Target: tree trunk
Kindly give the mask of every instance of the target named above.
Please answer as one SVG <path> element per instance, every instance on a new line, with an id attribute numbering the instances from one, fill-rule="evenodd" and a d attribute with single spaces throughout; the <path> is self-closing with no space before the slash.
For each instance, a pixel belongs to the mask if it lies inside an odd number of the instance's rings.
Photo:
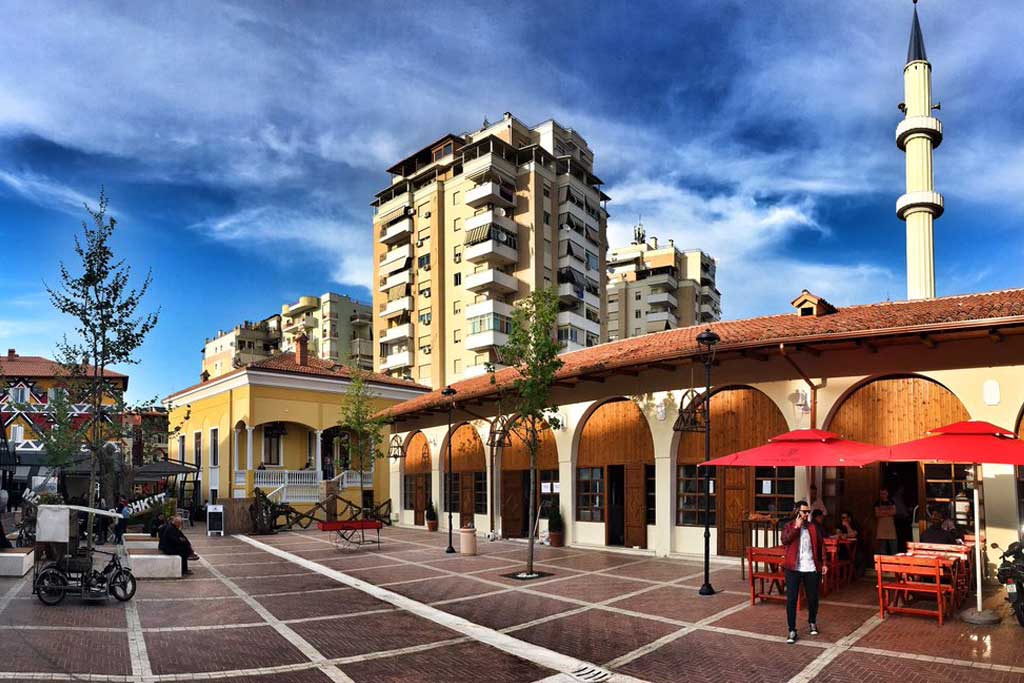
<path id="1" fill-rule="evenodd" d="M 537 437 L 535 420 L 531 417 L 529 433 L 530 471 L 528 501 L 528 543 L 527 574 L 534 574 L 534 545 L 535 539 L 534 530 L 536 522 L 536 506 L 535 502 L 536 488 L 536 463 Z"/>

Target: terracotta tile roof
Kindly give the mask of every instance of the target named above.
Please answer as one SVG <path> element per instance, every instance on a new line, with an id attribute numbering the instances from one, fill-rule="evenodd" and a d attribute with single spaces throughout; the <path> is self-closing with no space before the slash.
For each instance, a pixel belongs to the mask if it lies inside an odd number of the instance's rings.
<path id="1" fill-rule="evenodd" d="M 295 360 L 294 353 L 281 353 L 265 359 L 253 362 L 217 377 L 209 381 L 219 381 L 247 370 L 257 370 L 300 375 L 344 379 L 351 379 L 351 372 L 347 366 L 313 357 L 307 358 L 307 365 L 299 365 Z M 411 381 L 392 377 L 383 374 L 370 372 L 366 374 L 366 380 L 371 383 L 400 387 L 427 392 L 429 388 Z M 203 386 L 210 382 L 201 382 L 170 394 L 165 400 L 170 399 Z"/>
<path id="2" fill-rule="evenodd" d="M 718 351 L 749 349 L 786 343 L 809 343 L 815 341 L 864 338 L 902 332 L 926 333 L 950 328 L 976 326 L 988 321 L 1012 319 L 1015 324 L 1024 325 L 1024 289 L 1017 289 L 915 301 L 886 302 L 840 308 L 837 312 L 819 317 L 802 317 L 794 313 L 722 322 L 676 329 L 607 343 L 561 355 L 563 366 L 558 373 L 558 379 L 566 380 L 583 375 L 687 358 L 700 353 L 695 337 L 708 326 L 720 336 Z M 460 401 L 480 398 L 494 393 L 497 388 L 511 386 L 516 370 L 509 368 L 496 373 L 496 387 L 486 375 L 453 384 Z M 447 405 L 438 390 L 395 405 L 382 413 L 391 418 Z"/>
<path id="3" fill-rule="evenodd" d="M 63 374 L 58 364 L 53 360 L 37 356 L 24 356 L 16 354 L 13 350 L 8 350 L 6 354 L 0 355 L 0 372 L 8 378 L 21 377 L 38 377 L 42 378 L 55 377 Z M 104 371 L 104 376 L 111 378 L 123 378 L 127 380 L 128 376 L 108 369 Z"/>

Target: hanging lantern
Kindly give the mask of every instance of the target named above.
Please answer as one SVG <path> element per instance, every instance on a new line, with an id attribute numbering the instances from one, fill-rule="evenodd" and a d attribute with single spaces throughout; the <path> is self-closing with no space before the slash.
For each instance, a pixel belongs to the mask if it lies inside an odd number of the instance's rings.
<path id="1" fill-rule="evenodd" d="M 707 425 L 705 403 L 702 396 L 696 389 L 690 388 L 683 393 L 680 402 L 679 414 L 673 426 L 673 430 L 679 432 L 706 432 Z"/>
<path id="2" fill-rule="evenodd" d="M 388 457 L 395 460 L 405 457 L 405 453 L 401 437 L 397 433 L 391 437 L 388 452 Z"/>

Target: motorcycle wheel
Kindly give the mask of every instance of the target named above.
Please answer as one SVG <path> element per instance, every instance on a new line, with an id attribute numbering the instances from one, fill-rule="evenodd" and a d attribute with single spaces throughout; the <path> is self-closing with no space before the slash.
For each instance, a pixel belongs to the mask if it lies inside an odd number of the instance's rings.
<path id="1" fill-rule="evenodd" d="M 1024 626 L 1024 598 L 1018 597 L 1016 601 L 1013 606 L 1013 610 L 1018 621 L 1021 626 Z"/>
<path id="2" fill-rule="evenodd" d="M 38 599 L 45 605 L 52 606 L 59 604 L 64 598 L 66 594 L 67 580 L 63 573 L 57 569 L 52 567 L 42 571 L 36 578 L 35 583 L 35 588 Z"/>
<path id="3" fill-rule="evenodd" d="M 133 574 L 129 571 L 121 569 L 115 572 L 111 577 L 108 584 L 110 593 L 117 601 L 125 602 L 132 599 L 137 589 L 137 583 Z"/>

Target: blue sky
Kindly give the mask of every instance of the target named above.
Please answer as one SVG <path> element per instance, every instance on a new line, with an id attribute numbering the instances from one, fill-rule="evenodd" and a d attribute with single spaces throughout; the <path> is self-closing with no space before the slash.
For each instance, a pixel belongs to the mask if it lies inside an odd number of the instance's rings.
<path id="1" fill-rule="evenodd" d="M 466 132 L 509 109 L 529 124 L 553 117 L 587 137 L 611 201 L 610 242 L 626 243 L 639 213 L 650 234 L 717 256 L 725 318 L 782 312 L 804 286 L 841 305 L 904 297 L 903 227 L 892 211 L 903 186 L 903 157 L 894 144 L 912 3 L 894 0 L 682 3 L 218 3 L 17 3 L 7 6 L 0 83 L 0 219 L 4 266 L 0 271 L 0 346 L 47 356 L 69 324 L 48 307 L 42 282 L 53 283 L 89 200 L 105 185 L 121 227 L 116 247 L 138 270 L 152 269 L 154 281 L 148 304 L 161 309 L 160 324 L 139 354 L 140 366 L 129 368 L 133 401 L 160 395 L 197 381 L 204 338 L 242 319 L 262 317 L 301 295 L 337 291 L 369 300 L 371 196 L 389 182 L 384 168 L 446 132 Z M 946 134 L 935 160 L 937 189 L 946 196 L 946 214 L 936 223 L 936 270 L 939 295 L 1015 287 L 1021 284 L 1024 145 L 1023 14 L 1014 3 L 923 0 L 921 18 Z"/>

